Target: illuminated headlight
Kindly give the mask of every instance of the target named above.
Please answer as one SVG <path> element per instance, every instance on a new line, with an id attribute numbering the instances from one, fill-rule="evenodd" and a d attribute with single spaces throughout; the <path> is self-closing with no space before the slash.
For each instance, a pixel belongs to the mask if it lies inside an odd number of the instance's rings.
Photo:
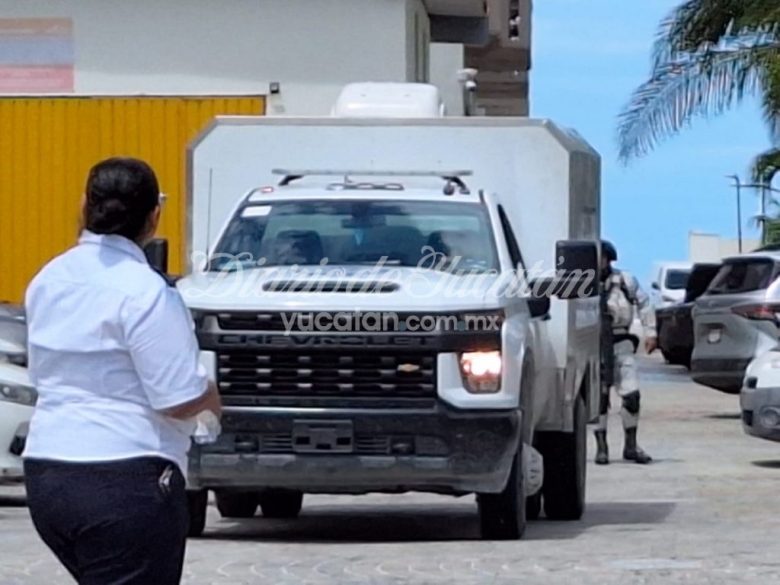
<path id="1" fill-rule="evenodd" d="M 501 390 L 502 359 L 500 351 L 482 351 L 480 352 L 469 352 L 461 354 L 460 361 L 461 374 L 466 388 L 470 393 L 495 393 Z"/>
<path id="2" fill-rule="evenodd" d="M 8 402 L 31 406 L 34 406 L 37 400 L 37 392 L 33 388 L 24 386 L 5 384 L 0 383 L 0 401 Z"/>

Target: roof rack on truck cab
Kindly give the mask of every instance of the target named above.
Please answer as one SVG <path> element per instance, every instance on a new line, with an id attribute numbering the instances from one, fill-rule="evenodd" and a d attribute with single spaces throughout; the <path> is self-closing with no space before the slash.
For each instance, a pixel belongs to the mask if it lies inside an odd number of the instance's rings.
<path id="1" fill-rule="evenodd" d="M 467 195 L 471 192 L 461 178 L 473 175 L 472 171 L 466 170 L 444 171 L 424 171 L 414 170 L 410 171 L 360 170 L 307 170 L 273 169 L 271 174 L 283 176 L 278 186 L 286 186 L 295 181 L 308 176 L 337 176 L 345 178 L 343 183 L 329 185 L 330 188 L 353 189 L 363 189 L 367 188 L 401 190 L 404 186 L 397 183 L 384 184 L 378 183 L 354 182 L 349 177 L 437 177 L 447 181 L 442 191 L 446 195 L 454 195 L 456 186 L 460 194 Z"/>

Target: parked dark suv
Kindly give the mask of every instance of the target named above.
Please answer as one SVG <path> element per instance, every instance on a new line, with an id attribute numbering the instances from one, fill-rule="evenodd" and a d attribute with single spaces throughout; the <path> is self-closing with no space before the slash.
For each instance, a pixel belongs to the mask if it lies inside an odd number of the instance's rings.
<path id="1" fill-rule="evenodd" d="M 684 366 L 690 369 L 694 343 L 694 330 L 692 314 L 694 303 L 705 291 L 720 269 L 721 263 L 698 263 L 692 267 L 687 283 L 683 302 L 656 310 L 659 348 L 667 362 L 671 364 Z"/>

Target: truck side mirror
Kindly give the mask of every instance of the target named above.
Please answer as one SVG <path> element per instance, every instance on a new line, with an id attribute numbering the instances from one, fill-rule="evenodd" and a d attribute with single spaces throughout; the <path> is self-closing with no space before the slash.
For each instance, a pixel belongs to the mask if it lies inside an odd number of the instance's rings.
<path id="1" fill-rule="evenodd" d="M 149 242 L 144 248 L 144 252 L 149 263 L 154 269 L 163 274 L 167 274 L 168 270 L 168 253 L 169 247 L 167 239 L 157 238 Z"/>
<path id="2" fill-rule="evenodd" d="M 651 288 L 657 291 L 660 291 L 660 287 L 658 283 L 656 282 L 652 282 L 651 284 Z"/>
<path id="3" fill-rule="evenodd" d="M 528 300 L 528 307 L 531 318 L 548 318 L 551 307 L 551 301 L 549 297 L 541 297 L 532 298 Z"/>
<path id="4" fill-rule="evenodd" d="M 556 279 L 557 283 L 554 294 L 564 300 L 579 298 L 590 298 L 599 295 L 599 274 L 600 270 L 599 245 L 596 241 L 566 240 L 557 242 L 556 247 Z"/>

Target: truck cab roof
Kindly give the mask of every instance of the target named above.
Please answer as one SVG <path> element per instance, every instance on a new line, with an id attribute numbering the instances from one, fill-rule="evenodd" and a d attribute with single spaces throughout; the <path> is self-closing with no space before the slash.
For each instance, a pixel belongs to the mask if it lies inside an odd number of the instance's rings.
<path id="1" fill-rule="evenodd" d="M 444 183 L 425 187 L 415 186 L 408 187 L 400 182 L 386 183 L 356 183 L 351 187 L 344 188 L 331 182 L 314 183 L 283 186 L 266 186 L 253 189 L 244 197 L 244 204 L 255 205 L 270 201 L 319 200 L 331 198 L 342 200 L 357 200 L 374 199 L 388 201 L 404 201 L 451 202 L 484 204 L 484 200 L 480 193 L 472 191 L 466 194 L 456 188 L 453 194 L 445 194 L 443 188 Z"/>

